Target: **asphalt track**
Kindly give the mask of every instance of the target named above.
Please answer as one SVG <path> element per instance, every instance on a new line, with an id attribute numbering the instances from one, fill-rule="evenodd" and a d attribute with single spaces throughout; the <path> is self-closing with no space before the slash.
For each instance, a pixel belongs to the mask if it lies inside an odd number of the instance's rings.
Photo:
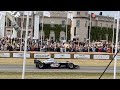
<path id="1" fill-rule="evenodd" d="M 34 66 L 36 65 L 32 65 L 30 66 L 26 66 L 25 71 L 26 72 L 80 72 L 95 73 L 102 73 L 106 67 L 94 66 L 81 66 L 80 69 L 39 69 Z M 22 72 L 22 66 L 16 65 L 0 65 L 0 72 Z M 114 67 L 109 67 L 106 72 L 111 73 L 113 73 L 114 69 Z M 120 67 L 117 67 L 117 73 L 120 73 Z"/>

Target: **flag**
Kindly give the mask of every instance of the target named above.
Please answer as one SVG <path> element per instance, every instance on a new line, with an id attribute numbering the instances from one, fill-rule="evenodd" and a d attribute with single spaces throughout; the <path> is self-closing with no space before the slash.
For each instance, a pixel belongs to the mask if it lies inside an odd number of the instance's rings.
<path id="1" fill-rule="evenodd" d="M 73 14 L 69 12 L 67 14 L 67 18 L 72 20 L 73 18 Z"/>
<path id="2" fill-rule="evenodd" d="M 19 17 L 20 16 L 20 12 L 14 11 L 6 11 L 9 13 L 13 16 L 15 17 Z"/>
<path id="3" fill-rule="evenodd" d="M 16 11 L 14 11 L 10 14 L 15 17 L 19 17 L 20 15 L 20 13 Z"/>
<path id="4" fill-rule="evenodd" d="M 43 11 L 43 16 L 50 17 L 50 12 L 47 11 Z"/>
<path id="5" fill-rule="evenodd" d="M 13 28 L 12 38 L 16 38 L 17 37 L 17 33 L 15 29 Z"/>
<path id="6" fill-rule="evenodd" d="M 14 15 L 15 17 L 19 17 L 20 15 L 20 13 L 19 12 L 15 12 Z"/>
<path id="7" fill-rule="evenodd" d="M 94 18 L 97 16 L 93 13 L 91 13 L 91 17 Z"/>
<path id="8" fill-rule="evenodd" d="M 6 13 L 4 11 L 0 11 L 0 38 L 4 37 L 5 27 L 5 17 Z"/>
<path id="9" fill-rule="evenodd" d="M 5 12 L 1 11 L 0 14 L 0 18 L 1 20 L 2 16 L 5 16 Z"/>
<path id="10" fill-rule="evenodd" d="M 35 15 L 34 20 L 35 24 L 34 22 L 34 39 L 39 39 L 39 22 L 40 18 L 39 15 Z"/>
<path id="11" fill-rule="evenodd" d="M 3 15 L 0 11 L 0 21 Z"/>

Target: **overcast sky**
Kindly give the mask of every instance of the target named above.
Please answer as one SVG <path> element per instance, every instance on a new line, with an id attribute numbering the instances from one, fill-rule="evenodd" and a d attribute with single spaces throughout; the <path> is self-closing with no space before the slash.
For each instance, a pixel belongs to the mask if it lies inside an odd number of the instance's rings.
<path id="1" fill-rule="evenodd" d="M 102 12 L 103 16 L 110 16 L 114 17 L 114 14 L 117 14 L 117 11 L 89 11 L 89 13 L 92 12 L 98 15 L 99 15 L 100 12 Z"/>
<path id="2" fill-rule="evenodd" d="M 114 14 L 117 14 L 117 11 L 93 11 L 89 11 L 89 14 L 91 12 L 97 14 L 98 16 L 100 12 L 102 12 L 103 17 L 104 16 L 107 16 L 114 17 Z"/>

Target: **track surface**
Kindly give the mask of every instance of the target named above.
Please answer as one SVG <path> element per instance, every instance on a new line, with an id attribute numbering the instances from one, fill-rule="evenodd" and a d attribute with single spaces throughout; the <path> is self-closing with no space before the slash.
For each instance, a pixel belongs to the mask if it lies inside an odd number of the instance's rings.
<path id="1" fill-rule="evenodd" d="M 95 66 L 91 67 L 93 66 L 81 66 L 80 69 L 39 69 L 34 66 L 36 65 L 32 65 L 30 66 L 26 66 L 26 67 L 25 71 L 28 72 L 81 72 L 96 73 L 102 73 L 106 67 Z M 0 65 L 0 72 L 22 72 L 22 66 L 16 65 Z M 106 72 L 113 73 L 114 69 L 114 67 L 109 67 Z M 117 67 L 117 72 L 120 73 L 120 67 Z"/>

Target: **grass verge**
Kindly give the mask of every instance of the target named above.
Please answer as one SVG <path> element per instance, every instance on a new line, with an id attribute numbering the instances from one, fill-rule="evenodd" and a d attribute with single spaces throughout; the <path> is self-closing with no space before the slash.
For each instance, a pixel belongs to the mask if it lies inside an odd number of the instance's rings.
<path id="1" fill-rule="evenodd" d="M 110 61 L 111 60 L 88 60 L 74 59 L 55 59 L 59 62 L 63 62 L 68 61 L 75 63 L 73 64 L 77 64 L 81 66 L 107 66 Z M 22 65 L 23 63 L 23 59 L 21 58 L 0 58 L 0 65 Z M 26 65 L 34 65 L 34 59 L 27 59 L 26 61 Z M 117 66 L 120 66 L 120 60 L 117 61 Z M 114 66 L 114 61 L 113 61 L 110 66 Z M 46 60 L 44 59 L 39 59 L 42 60 Z"/>
<path id="2" fill-rule="evenodd" d="M 41 73 L 37 72 L 35 72 L 29 73 L 31 72 L 26 72 L 25 75 L 25 79 L 99 79 L 99 78 L 101 74 L 102 73 L 86 73 L 72 72 L 39 72 Z M 22 73 L 18 72 L 0 72 L 0 79 L 21 79 L 22 77 Z M 113 79 L 113 73 L 105 73 L 101 79 Z M 120 79 L 120 73 L 117 73 L 116 79 Z"/>

